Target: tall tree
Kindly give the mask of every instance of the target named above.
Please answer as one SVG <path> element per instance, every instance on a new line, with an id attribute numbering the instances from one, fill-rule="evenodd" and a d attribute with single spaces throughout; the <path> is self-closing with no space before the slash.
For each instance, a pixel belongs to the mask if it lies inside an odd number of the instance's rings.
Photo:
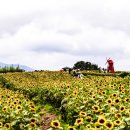
<path id="1" fill-rule="evenodd" d="M 98 70 L 99 69 L 98 65 L 92 63 L 87 61 L 88 62 L 83 61 L 79 61 L 75 63 L 73 67 L 75 69 L 88 70 Z"/>
<path id="2" fill-rule="evenodd" d="M 83 61 L 77 61 L 79 62 L 75 63 L 73 68 L 75 69 L 79 69 L 84 70 L 86 69 L 86 63 Z"/>

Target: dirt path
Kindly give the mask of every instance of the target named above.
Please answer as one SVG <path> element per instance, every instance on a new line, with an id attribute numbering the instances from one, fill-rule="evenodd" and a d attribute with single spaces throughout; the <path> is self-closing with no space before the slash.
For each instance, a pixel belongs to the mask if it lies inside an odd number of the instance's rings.
<path id="1" fill-rule="evenodd" d="M 57 116 L 51 113 L 47 113 L 42 116 L 43 123 L 42 130 L 47 130 L 50 126 L 51 121 L 57 119 Z"/>

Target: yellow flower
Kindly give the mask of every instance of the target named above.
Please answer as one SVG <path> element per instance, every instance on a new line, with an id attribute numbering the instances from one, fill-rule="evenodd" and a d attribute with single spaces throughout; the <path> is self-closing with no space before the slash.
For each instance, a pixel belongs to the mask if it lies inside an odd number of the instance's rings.
<path id="1" fill-rule="evenodd" d="M 86 119 L 87 122 L 91 122 L 92 121 L 92 117 L 91 116 L 87 116 Z"/>
<path id="2" fill-rule="evenodd" d="M 115 119 L 116 117 L 117 119 L 122 117 L 122 114 L 120 113 L 116 113 L 115 115 Z"/>
<path id="3" fill-rule="evenodd" d="M 5 112 L 7 112 L 7 106 L 3 107 L 2 111 Z"/>
<path id="4" fill-rule="evenodd" d="M 109 98 L 105 101 L 109 104 L 113 103 L 112 102 L 112 99 L 110 98 Z"/>
<path id="5" fill-rule="evenodd" d="M 117 97 L 117 94 L 115 93 L 112 94 L 113 97 Z"/>
<path id="6" fill-rule="evenodd" d="M 102 91 L 102 94 L 105 95 L 107 93 L 104 91 Z"/>
<path id="7" fill-rule="evenodd" d="M 125 102 L 129 102 L 130 100 L 129 98 L 125 98 L 124 100 Z"/>
<path id="8" fill-rule="evenodd" d="M 51 122 L 51 127 L 56 128 L 60 128 L 60 122 L 58 120 L 54 120 L 52 121 Z"/>
<path id="9" fill-rule="evenodd" d="M 116 126 L 120 126 L 122 123 L 123 122 L 119 119 L 118 119 L 114 121 L 114 125 Z"/>
<path id="10" fill-rule="evenodd" d="M 78 92 L 76 89 L 74 92 L 73 90 L 73 96 L 77 96 Z"/>
<path id="11" fill-rule="evenodd" d="M 10 130 L 11 126 L 10 123 L 8 123 L 4 124 L 4 126 L 5 128 Z"/>
<path id="12" fill-rule="evenodd" d="M 37 126 L 35 122 L 32 122 L 28 125 L 31 127 L 36 127 Z"/>
<path id="13" fill-rule="evenodd" d="M 92 99 L 95 99 L 96 97 L 96 95 L 92 95 Z"/>
<path id="14" fill-rule="evenodd" d="M 30 121 L 32 122 L 36 122 L 36 118 L 31 118 Z"/>
<path id="15" fill-rule="evenodd" d="M 100 109 L 98 105 L 93 105 L 95 106 L 92 106 L 93 111 L 95 112 L 99 112 Z"/>
<path id="16" fill-rule="evenodd" d="M 124 112 L 125 110 L 125 106 L 120 106 L 120 112 Z"/>
<path id="17" fill-rule="evenodd" d="M 2 124 L 4 123 L 0 122 L 0 128 L 4 125 Z"/>
<path id="18" fill-rule="evenodd" d="M 15 105 L 18 103 L 15 101 L 12 103 Z"/>
<path id="19" fill-rule="evenodd" d="M 35 108 L 35 106 L 34 105 L 30 105 L 30 108 Z"/>
<path id="20" fill-rule="evenodd" d="M 35 104 L 34 103 L 30 101 L 31 102 L 28 102 L 29 107 L 30 106 Z"/>
<path id="21" fill-rule="evenodd" d="M 114 126 L 115 125 L 111 122 L 106 122 L 105 125 L 108 130 L 112 130 Z"/>
<path id="22" fill-rule="evenodd" d="M 75 122 L 75 125 L 79 126 L 79 125 L 83 124 L 83 118 L 77 118 Z"/>
<path id="23" fill-rule="evenodd" d="M 89 128 L 86 130 L 98 130 L 95 128 Z"/>
<path id="24" fill-rule="evenodd" d="M 106 122 L 106 120 L 104 116 L 100 116 L 98 119 L 98 123 L 101 125 L 104 125 Z"/>
<path id="25" fill-rule="evenodd" d="M 68 130 L 75 130 L 77 129 L 72 126 L 70 126 L 69 125 Z"/>
<path id="26" fill-rule="evenodd" d="M 117 104 L 120 102 L 120 98 L 117 98 L 113 101 Z"/>
<path id="27" fill-rule="evenodd" d="M 91 125 L 89 124 L 85 126 L 87 127 L 85 128 L 91 128 Z"/>
<path id="28" fill-rule="evenodd" d="M 21 100 L 18 98 L 16 98 L 15 101 L 18 102 Z"/>
<path id="29" fill-rule="evenodd" d="M 82 110 L 79 114 L 79 116 L 84 117 L 86 117 L 87 113 L 86 115 L 86 112 L 82 112 Z"/>
<path id="30" fill-rule="evenodd" d="M 21 105 L 17 105 L 16 108 L 16 109 L 20 111 L 21 109 L 22 111 L 22 106 Z"/>
<path id="31" fill-rule="evenodd" d="M 36 113 L 36 110 L 32 108 L 31 111 L 32 113 Z"/>
<path id="32" fill-rule="evenodd" d="M 129 109 L 128 107 L 127 112 L 130 117 L 130 108 Z"/>
<path id="33" fill-rule="evenodd" d="M 95 128 L 98 128 L 96 129 L 100 128 L 101 125 L 97 122 L 95 124 Z"/>

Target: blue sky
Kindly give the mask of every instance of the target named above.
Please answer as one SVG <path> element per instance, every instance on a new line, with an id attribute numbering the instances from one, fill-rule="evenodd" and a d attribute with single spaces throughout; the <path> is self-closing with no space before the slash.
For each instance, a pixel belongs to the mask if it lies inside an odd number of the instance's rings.
<path id="1" fill-rule="evenodd" d="M 126 70 L 130 71 L 130 14 L 130 7 L 129 9 L 130 1 L 128 0 L 64 0 L 5 0 L 0 2 L 0 62 L 12 64 L 23 64 L 31 67 L 36 69 L 58 70 L 66 66 L 72 67 L 76 62 L 81 60 L 85 61 L 89 61 L 97 64 L 102 67 L 107 67 L 105 64 L 107 58 L 111 57 L 114 61 L 115 70 Z"/>

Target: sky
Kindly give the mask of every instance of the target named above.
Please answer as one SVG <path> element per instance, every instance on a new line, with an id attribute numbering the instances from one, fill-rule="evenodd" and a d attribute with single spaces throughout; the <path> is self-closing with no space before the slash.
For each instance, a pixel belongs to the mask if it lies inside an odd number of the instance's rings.
<path id="1" fill-rule="evenodd" d="M 107 58 L 111 58 L 114 62 L 114 66 L 115 70 L 120 71 L 130 71 L 130 6 L 129 8 L 130 2 L 129 0 L 1 0 L 0 3 L 0 62 L 11 64 L 19 64 L 26 65 L 32 68 L 42 70 L 58 70 L 66 66 L 71 67 L 78 61 L 88 61 L 92 63 L 96 64 L 100 67 L 104 68 L 108 67 L 105 64 Z"/>

